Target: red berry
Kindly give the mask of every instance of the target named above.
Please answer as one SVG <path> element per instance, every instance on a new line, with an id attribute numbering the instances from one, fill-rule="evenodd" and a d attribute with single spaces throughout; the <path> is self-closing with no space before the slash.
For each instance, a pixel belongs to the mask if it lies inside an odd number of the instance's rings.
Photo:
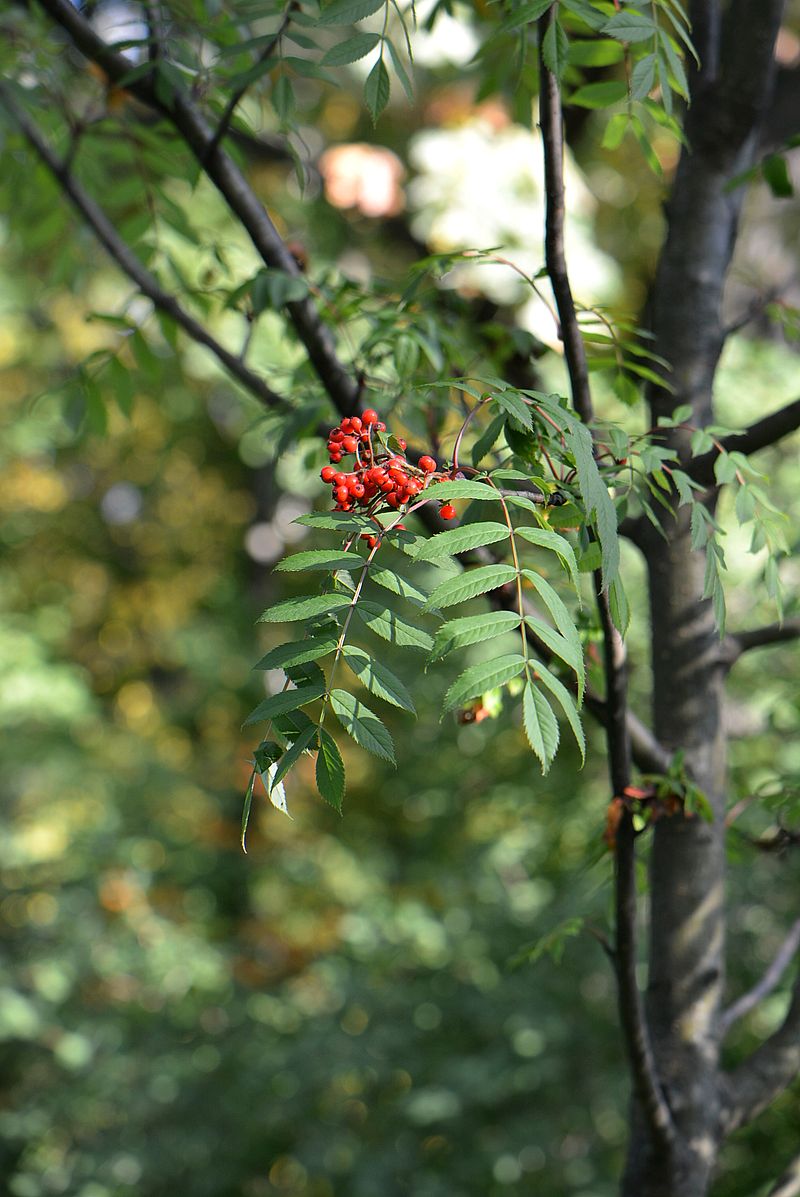
<path id="1" fill-rule="evenodd" d="M 443 520 L 453 520 L 456 516 L 456 509 L 450 504 L 444 504 L 440 509 L 440 515 Z"/>
<path id="2" fill-rule="evenodd" d="M 340 442 L 344 439 L 344 434 L 341 430 L 337 428 L 332 430 L 328 439 L 333 442 Z"/>
<path id="3" fill-rule="evenodd" d="M 330 459 L 332 463 L 337 464 L 342 461 L 342 453 L 337 451 L 332 451 L 330 454 Z"/>
<path id="4" fill-rule="evenodd" d="M 323 468 L 320 475 L 322 480 L 327 483 L 332 482 L 337 471 L 330 465 Z"/>
<path id="5" fill-rule="evenodd" d="M 361 419 L 362 424 L 368 427 L 369 426 L 377 424 L 379 420 L 378 413 L 373 409 L 368 409 L 363 412 Z"/>
<path id="6" fill-rule="evenodd" d="M 340 485 L 335 488 L 334 495 L 337 502 L 342 503 L 347 502 L 350 496 L 350 493 L 346 485 Z"/>
<path id="7" fill-rule="evenodd" d="M 343 450 L 347 453 L 355 453 L 357 446 L 357 439 L 351 436 L 346 436 L 341 442 Z"/>
<path id="8" fill-rule="evenodd" d="M 419 459 L 419 467 L 426 473 L 431 473 L 435 472 L 437 465 L 434 459 L 430 456 L 424 455 Z"/>
<path id="9" fill-rule="evenodd" d="M 342 419 L 340 424 L 340 428 L 343 434 L 351 431 L 352 426 L 350 418 L 346 417 Z"/>
<path id="10" fill-rule="evenodd" d="M 336 472 L 332 480 L 337 487 L 346 486 L 348 477 L 348 475 L 342 472 Z"/>
<path id="11" fill-rule="evenodd" d="M 386 501 L 389 506 L 396 509 L 401 505 L 401 499 L 396 493 L 392 493 L 387 495 Z"/>
<path id="12" fill-rule="evenodd" d="M 382 422 L 378 422 L 375 426 L 378 432 L 386 432 L 386 424 Z"/>
<path id="13" fill-rule="evenodd" d="M 352 417 L 350 422 L 352 431 L 358 433 L 360 433 L 362 429 L 362 421 L 358 416 Z"/>
<path id="14" fill-rule="evenodd" d="M 377 546 L 379 542 L 376 536 L 370 535 L 367 538 L 368 545 L 370 549 L 374 549 Z"/>
<path id="15" fill-rule="evenodd" d="M 351 493 L 355 499 L 362 499 L 365 494 L 365 487 L 360 483 L 356 483 L 351 489 Z"/>
<path id="16" fill-rule="evenodd" d="M 406 530 L 406 526 L 402 523 L 398 523 L 394 526 L 396 530 Z"/>

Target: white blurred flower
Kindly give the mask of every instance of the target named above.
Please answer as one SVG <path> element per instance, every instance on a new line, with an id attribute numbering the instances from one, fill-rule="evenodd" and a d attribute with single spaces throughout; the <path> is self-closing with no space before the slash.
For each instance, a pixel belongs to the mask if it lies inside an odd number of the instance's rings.
<path id="1" fill-rule="evenodd" d="M 502 127 L 478 113 L 454 128 L 427 129 L 412 138 L 409 158 L 417 173 L 407 190 L 414 234 L 435 252 L 496 248 L 530 276 L 544 265 L 544 185 L 540 137 L 527 129 L 510 123 Z M 566 249 L 576 298 L 585 303 L 607 302 L 614 290 L 617 276 L 613 261 L 593 245 L 591 222 L 596 202 L 568 153 L 565 159 L 565 185 L 567 206 Z M 548 344 L 557 344 L 555 325 L 546 307 L 526 287 L 522 279 L 509 266 L 475 263 L 458 264 L 447 280 L 454 286 L 480 291 L 500 303 L 525 303 L 519 315 L 520 322 Z"/>

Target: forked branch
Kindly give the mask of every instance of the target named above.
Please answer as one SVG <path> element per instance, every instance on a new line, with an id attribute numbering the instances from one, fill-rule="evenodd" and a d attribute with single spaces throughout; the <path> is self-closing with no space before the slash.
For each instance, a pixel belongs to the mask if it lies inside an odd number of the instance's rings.
<path id="1" fill-rule="evenodd" d="M 63 28 L 80 52 L 99 66 L 112 82 L 122 85 L 139 100 L 165 117 L 175 127 L 209 179 L 214 183 L 231 211 L 239 220 L 266 266 L 298 276 L 298 267 L 262 204 L 235 163 L 219 144 L 208 156 L 215 135 L 208 122 L 185 90 L 171 82 L 162 90 L 156 89 L 153 72 L 130 79 L 131 63 L 103 40 L 69 0 L 41 0 L 42 6 L 55 22 Z M 311 299 L 306 298 L 286 304 L 289 317 L 328 396 L 340 414 L 353 414 L 360 398 L 358 384 L 338 358 L 331 334 Z"/>
<path id="2" fill-rule="evenodd" d="M 714 465 L 722 450 L 729 452 L 735 451 L 748 456 L 773 445 L 800 428 L 800 398 L 775 412 L 752 424 L 741 432 L 721 438 L 719 446 L 697 457 L 688 464 L 687 471 L 693 480 L 705 486 L 711 486 L 715 484 Z"/>
<path id="3" fill-rule="evenodd" d="M 747 1124 L 766 1108 L 800 1074 L 800 975 L 795 982 L 788 1011 L 780 1027 L 743 1063 L 729 1076 L 722 1116 L 724 1132 L 729 1133 Z"/>
<path id="4" fill-rule="evenodd" d="M 104 211 L 76 180 L 65 163 L 56 156 L 35 124 L 16 102 L 10 90 L 0 82 L 0 102 L 7 110 L 26 139 L 60 185 L 64 193 L 91 228 L 100 242 L 122 270 L 159 311 L 171 319 L 193 340 L 209 349 L 224 368 L 267 408 L 289 409 L 288 401 L 266 384 L 262 378 L 247 367 L 240 357 L 228 350 L 185 310 L 174 296 L 162 288 L 156 279 L 119 235 Z"/>

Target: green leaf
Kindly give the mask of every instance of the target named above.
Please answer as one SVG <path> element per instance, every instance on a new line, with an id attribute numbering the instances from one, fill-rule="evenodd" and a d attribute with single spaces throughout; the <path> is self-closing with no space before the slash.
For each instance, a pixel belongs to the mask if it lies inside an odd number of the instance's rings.
<path id="1" fill-rule="evenodd" d="M 270 793 L 275 789 L 304 752 L 308 749 L 316 737 L 317 731 L 317 726 L 313 724 L 302 732 L 292 743 L 271 773 L 269 789 Z"/>
<path id="2" fill-rule="evenodd" d="M 300 301 L 308 296 L 309 289 L 307 280 L 276 268 L 260 270 L 253 280 L 250 289 L 251 302 L 254 314 L 258 315 L 267 310 L 280 310 L 288 303 Z"/>
<path id="3" fill-rule="evenodd" d="M 271 97 L 272 103 L 282 125 L 287 125 L 294 111 L 294 95 L 290 77 L 286 74 L 282 74 L 276 81 L 272 90 Z"/>
<path id="4" fill-rule="evenodd" d="M 394 747 L 389 731 L 377 716 L 366 706 L 346 691 L 334 688 L 330 696 L 331 707 L 344 728 L 360 746 L 380 758 L 395 764 Z"/>
<path id="5" fill-rule="evenodd" d="M 497 394 L 494 398 L 496 405 L 526 431 L 533 431 L 533 420 L 530 407 L 519 394 L 510 390 Z"/>
<path id="6" fill-rule="evenodd" d="M 385 666 L 375 661 L 363 649 L 346 644 L 342 654 L 349 667 L 367 689 L 390 704 L 416 714 L 412 698 L 404 684 Z"/>
<path id="7" fill-rule="evenodd" d="M 621 112 L 612 116 L 608 122 L 602 140 L 602 147 L 612 151 L 617 149 L 621 144 L 627 132 L 629 117 L 627 112 Z"/>
<path id="8" fill-rule="evenodd" d="M 254 669 L 265 670 L 290 667 L 314 661 L 334 651 L 338 642 L 333 637 L 319 640 L 307 639 L 278 646 L 269 651 L 254 667 Z"/>
<path id="9" fill-rule="evenodd" d="M 242 815 L 240 841 L 242 850 L 246 855 L 246 836 L 249 819 L 256 776 L 256 769 L 254 768 L 251 773 L 244 801 Z"/>
<path id="10" fill-rule="evenodd" d="M 659 30 L 659 40 L 667 61 L 669 72 L 672 78 L 673 85 L 676 91 L 685 98 L 689 98 L 689 91 L 688 82 L 683 64 L 677 52 L 670 35 L 664 30 Z"/>
<path id="11" fill-rule="evenodd" d="M 446 579 L 433 590 L 426 604 L 427 609 L 449 607 L 494 590 L 516 578 L 516 570 L 512 565 L 498 564 L 471 568 L 456 576 Z"/>
<path id="12" fill-rule="evenodd" d="M 386 37 L 385 42 L 388 49 L 394 69 L 409 102 L 414 103 L 414 95 L 412 82 L 406 69 L 400 54 L 390 39 Z"/>
<path id="13" fill-rule="evenodd" d="M 336 742 L 327 730 L 319 727 L 319 748 L 316 764 L 316 782 L 319 793 L 334 809 L 341 813 L 345 789 L 345 773 L 344 764 Z"/>
<path id="14" fill-rule="evenodd" d="M 761 162 L 761 171 L 764 179 L 774 196 L 778 198 L 790 197 L 794 194 L 793 187 L 786 160 L 782 154 L 777 153 L 768 156 Z"/>
<path id="15" fill-rule="evenodd" d="M 580 598 L 578 570 L 574 551 L 569 541 L 563 536 L 550 530 L 523 526 L 515 528 L 515 535 L 537 546 L 553 552 L 557 555 L 568 572 L 574 587 Z"/>
<path id="16" fill-rule="evenodd" d="M 273 568 L 278 572 L 294 572 L 304 570 L 323 570 L 332 571 L 357 568 L 365 564 L 365 559 L 355 552 L 341 550 L 337 552 L 326 550 L 308 550 L 302 551 L 285 558 Z"/>
<path id="17" fill-rule="evenodd" d="M 544 36 L 542 43 L 542 56 L 546 67 L 560 80 L 566 67 L 569 50 L 569 39 L 557 19 L 551 22 Z"/>
<path id="18" fill-rule="evenodd" d="M 511 15 L 503 24 L 503 31 L 509 31 L 534 22 L 552 7 L 554 0 L 529 0 L 514 11 Z"/>
<path id="19" fill-rule="evenodd" d="M 621 579 L 617 577 L 609 588 L 609 608 L 615 626 L 623 637 L 626 633 L 630 623 L 630 610 L 627 598 Z"/>
<path id="20" fill-rule="evenodd" d="M 567 938 L 575 938 L 582 931 L 585 920 L 581 917 L 575 917 L 564 921 L 552 931 L 524 948 L 513 957 L 510 964 L 513 969 L 524 963 L 534 964 L 545 955 L 549 955 L 556 964 L 560 963 L 563 956 Z"/>
<path id="21" fill-rule="evenodd" d="M 569 98 L 567 102 L 571 105 L 583 107 L 589 109 L 599 109 L 608 107 L 624 99 L 628 93 L 625 83 L 621 81 L 608 81 L 587 84 L 577 89 Z"/>
<path id="22" fill-rule="evenodd" d="M 543 774 L 547 773 L 557 750 L 560 734 L 558 722 L 546 698 L 534 685 L 528 682 L 523 693 L 523 721 L 526 735 L 532 749 L 540 761 Z"/>
<path id="23" fill-rule="evenodd" d="M 537 675 L 537 679 L 541 685 L 550 691 L 559 703 L 568 721 L 579 748 L 581 755 L 582 764 L 585 764 L 585 737 L 577 706 L 570 692 L 558 678 L 554 676 L 544 664 L 532 658 L 530 664 Z"/>
<path id="24" fill-rule="evenodd" d="M 494 522 L 483 522 L 455 528 L 439 533 L 428 539 L 421 540 L 412 553 L 415 559 L 422 561 L 434 561 L 442 557 L 453 555 L 500 541 L 509 537 L 509 531 L 507 525 Z"/>
<path id="25" fill-rule="evenodd" d="M 389 609 L 362 599 L 355 608 L 355 613 L 376 635 L 393 644 L 429 652 L 433 642 L 431 636 L 407 621 Z"/>
<path id="26" fill-rule="evenodd" d="M 329 4 L 324 6 L 320 15 L 314 23 L 318 26 L 327 26 L 353 24 L 371 15 L 383 7 L 387 0 L 334 0 Z"/>
<path id="27" fill-rule="evenodd" d="M 490 451 L 496 442 L 505 425 L 505 418 L 502 414 L 492 420 L 473 446 L 472 451 L 472 463 L 475 468 Z"/>
<path id="28" fill-rule="evenodd" d="M 311 512 L 297 518 L 292 522 L 305 526 L 330 530 L 345 531 L 375 529 L 374 521 L 365 516 L 343 512 L 330 511 L 328 512 Z"/>
<path id="29" fill-rule="evenodd" d="M 591 0 L 562 0 L 562 6 L 580 19 L 593 30 L 599 31 L 607 20 L 607 15 L 595 7 Z"/>
<path id="30" fill-rule="evenodd" d="M 367 108 L 375 125 L 388 102 L 390 94 L 390 81 L 388 71 L 381 57 L 373 66 L 364 84 L 364 97 Z"/>
<path id="31" fill-rule="evenodd" d="M 612 65 L 622 60 L 624 56 L 624 49 L 617 40 L 597 39 L 572 41 L 569 50 L 568 61 L 571 66 L 583 66 L 596 67 Z"/>
<path id="32" fill-rule="evenodd" d="M 589 430 L 584 424 L 574 424 L 566 429 L 564 434 L 576 464 L 578 486 L 589 518 L 594 517 L 602 558 L 603 586 L 606 590 L 619 570 L 619 544 L 615 506 L 601 477 L 594 457 L 592 438 Z"/>
<path id="33" fill-rule="evenodd" d="M 551 652 L 562 660 L 575 672 L 578 684 L 578 698 L 582 701 L 585 678 L 585 670 L 581 645 L 576 629 L 574 629 L 574 637 L 567 638 L 534 616 L 525 616 L 525 623 L 539 639 Z"/>
<path id="34" fill-rule="evenodd" d="M 466 499 L 496 501 L 501 501 L 501 496 L 497 490 L 489 484 L 476 481 L 454 480 L 445 481 L 431 485 L 424 492 L 424 497 L 448 503 L 451 499 Z"/>
<path id="35" fill-rule="evenodd" d="M 285 599 L 264 611 L 257 622 L 275 623 L 296 621 L 349 606 L 351 601 L 350 597 L 343 594 L 330 592 L 323 594 Z"/>
<path id="36" fill-rule="evenodd" d="M 612 16 L 602 27 L 602 32 L 620 41 L 631 43 L 636 43 L 654 36 L 657 31 L 657 27 L 649 16 L 628 9 Z"/>
<path id="37" fill-rule="evenodd" d="M 525 659 L 517 654 L 504 656 L 488 661 L 478 663 L 466 669 L 449 688 L 445 695 L 443 709 L 445 713 L 488 691 L 503 685 L 521 673 L 525 666 Z"/>
<path id="38" fill-rule="evenodd" d="M 548 581 L 532 570 L 522 569 L 523 578 L 529 581 L 551 616 L 558 630 L 569 639 L 576 631 L 576 624 L 564 602 Z"/>
<path id="39" fill-rule="evenodd" d="M 244 722 L 243 726 L 248 726 L 295 710 L 321 697 L 325 689 L 324 682 L 304 685 L 285 690 L 269 697 L 260 703 L 251 713 Z"/>
<path id="40" fill-rule="evenodd" d="M 631 97 L 635 100 L 640 100 L 645 98 L 653 88 L 655 83 L 655 76 L 656 58 L 655 54 L 647 54 L 636 63 L 631 73 Z"/>
<path id="41" fill-rule="evenodd" d="M 333 47 L 327 51 L 321 60 L 322 66 L 342 66 L 359 60 L 372 51 L 382 38 L 376 33 L 360 32 Z"/>
<path id="42" fill-rule="evenodd" d="M 439 659 L 453 650 L 477 643 L 508 633 L 520 624 L 520 616 L 517 612 L 499 611 L 458 618 L 447 622 L 437 629 L 430 656 L 431 660 Z"/>
<path id="43" fill-rule="evenodd" d="M 428 600 L 428 595 L 416 585 L 389 568 L 371 566 L 369 570 L 369 581 L 377 584 L 389 591 L 405 599 L 415 606 L 424 607 Z"/>

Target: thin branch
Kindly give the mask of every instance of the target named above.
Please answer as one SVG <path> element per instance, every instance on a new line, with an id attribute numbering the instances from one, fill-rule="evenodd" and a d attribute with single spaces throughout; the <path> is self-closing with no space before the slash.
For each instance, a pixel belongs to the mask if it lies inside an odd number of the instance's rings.
<path id="1" fill-rule="evenodd" d="M 742 654 L 748 651 L 800 639 L 800 617 L 752 629 L 730 634 L 725 639 L 723 651 L 726 664 L 732 666 Z"/>
<path id="2" fill-rule="evenodd" d="M 800 428 L 800 398 L 754 423 L 740 433 L 734 433 L 721 439 L 720 444 L 725 451 L 736 451 L 745 455 L 749 455 L 771 446 Z M 687 472 L 691 478 L 702 485 L 710 486 L 715 484 L 714 465 L 720 451 L 717 447 L 689 462 Z"/>
<path id="3" fill-rule="evenodd" d="M 797 1197 L 800 1193 L 800 1154 L 791 1163 L 768 1193 L 766 1197 Z"/>
<path id="4" fill-rule="evenodd" d="M 728 1077 L 721 1118 L 722 1126 L 726 1135 L 749 1123 L 771 1104 L 773 1100 L 791 1084 L 800 1072 L 800 974 L 795 981 L 789 1008 L 782 1024 L 758 1049 Z"/>
<path id="5" fill-rule="evenodd" d="M 575 409 L 586 424 L 591 424 L 594 416 L 584 346 L 576 315 L 567 268 L 564 247 L 565 198 L 563 168 L 564 147 L 562 113 L 559 81 L 545 64 L 542 49 L 546 32 L 556 17 L 556 5 L 539 22 L 540 64 L 540 123 L 543 143 L 546 199 L 545 238 L 545 257 L 547 270 L 555 297 L 560 323 L 560 332 L 572 388 Z"/>
<path id="6" fill-rule="evenodd" d="M 171 81 L 158 91 L 155 86 L 154 71 L 130 80 L 130 61 L 109 47 L 69 0 L 41 0 L 41 5 L 54 21 L 64 29 L 79 50 L 102 69 L 112 82 L 120 83 L 138 99 L 167 118 L 179 132 L 208 177 L 220 192 L 232 213 L 237 216 L 265 264 L 296 277 L 300 273 L 293 257 L 286 247 L 264 207 L 231 157 L 219 145 L 207 162 L 206 156 L 214 135 L 207 121 L 186 92 Z M 332 336 L 310 298 L 287 303 L 286 309 L 313 366 L 332 402 L 341 414 L 352 414 L 357 408 L 359 396 L 358 384 L 338 358 Z"/>
<path id="7" fill-rule="evenodd" d="M 772 961 L 759 981 L 747 992 L 723 1012 L 720 1019 L 720 1031 L 723 1036 L 734 1023 L 744 1017 L 775 989 L 787 967 L 800 948 L 800 917 L 792 926 Z"/>
<path id="8" fill-rule="evenodd" d="M 657 1151 L 668 1156 L 675 1140 L 674 1123 L 658 1077 L 643 1002 L 636 975 L 637 953 L 637 913 L 635 837 L 631 813 L 625 810 L 618 829 L 615 856 L 615 956 L 619 1010 L 635 1090 Z M 547 67 L 542 49 L 546 32 L 556 18 L 554 7 L 540 20 L 540 120 L 544 151 L 546 206 L 546 263 L 557 305 L 574 409 L 588 426 L 594 417 L 585 351 L 569 280 L 564 247 L 563 129 L 559 81 Z M 596 599 L 602 627 L 606 686 L 605 722 L 612 793 L 621 796 L 630 783 L 631 755 L 627 714 L 627 675 L 624 645 L 612 619 L 607 589 L 603 588 L 602 574 L 595 572 Z"/>
<path id="9" fill-rule="evenodd" d="M 169 317 L 193 340 L 209 349 L 230 374 L 267 407 L 287 409 L 289 405 L 285 398 L 270 388 L 259 375 L 250 370 L 238 356 L 228 350 L 211 335 L 208 330 L 183 309 L 175 297 L 162 289 L 158 282 L 119 235 L 105 213 L 73 177 L 67 165 L 59 160 L 23 109 L 17 104 L 8 88 L 0 82 L 0 99 L 29 143 L 60 185 L 63 191 L 86 221 L 112 258 L 156 308 Z"/>
<path id="10" fill-rule="evenodd" d="M 205 152 L 204 162 L 208 162 L 213 156 L 217 148 L 227 133 L 235 111 L 251 84 L 249 81 L 244 83 L 231 94 L 226 105 L 212 138 Z M 254 69 L 266 63 L 281 40 L 291 20 L 293 12 L 297 5 L 297 0 L 290 0 L 278 29 L 273 37 L 264 47 L 256 60 Z"/>

